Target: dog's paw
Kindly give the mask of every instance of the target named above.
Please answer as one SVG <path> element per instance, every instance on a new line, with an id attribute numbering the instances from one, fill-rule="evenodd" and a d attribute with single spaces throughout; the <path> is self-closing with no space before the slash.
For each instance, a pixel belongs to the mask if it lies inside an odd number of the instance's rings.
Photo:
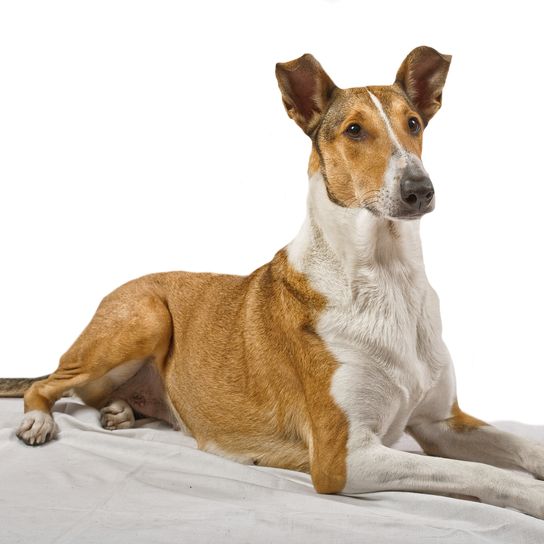
<path id="1" fill-rule="evenodd" d="M 125 429 L 133 427 L 135 422 L 135 418 L 133 410 L 127 402 L 123 400 L 116 400 L 101 409 L 100 421 L 103 428 L 109 430 Z"/>
<path id="2" fill-rule="evenodd" d="M 58 429 L 51 414 L 37 410 L 26 413 L 16 433 L 17 437 L 28 445 L 35 446 L 43 444 L 55 437 Z"/>

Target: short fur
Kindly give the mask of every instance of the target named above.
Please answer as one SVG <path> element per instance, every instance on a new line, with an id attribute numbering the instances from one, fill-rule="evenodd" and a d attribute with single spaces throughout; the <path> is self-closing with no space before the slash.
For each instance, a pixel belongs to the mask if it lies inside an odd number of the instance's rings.
<path id="1" fill-rule="evenodd" d="M 57 434 L 51 411 L 54 402 L 69 389 L 100 411 L 104 428 L 129 428 L 138 414 L 158 417 L 193 434 L 200 448 L 244 462 L 309 471 L 318 493 L 361 493 L 383 490 L 400 490 L 471 496 L 490 504 L 513 507 L 534 516 L 544 518 L 544 484 L 496 468 L 518 468 L 544 478 L 544 447 L 503 432 L 459 410 L 453 366 L 442 339 L 438 300 L 425 275 L 419 232 L 419 218 L 434 208 L 434 191 L 419 197 L 418 187 L 432 187 L 421 160 L 422 130 L 441 106 L 443 88 L 452 58 L 426 46 L 411 51 L 398 71 L 394 85 L 339 89 L 310 54 L 275 67 L 286 111 L 312 140 L 307 218 L 298 236 L 268 263 L 246 277 L 178 272 L 149 275 L 125 284 L 104 299 L 89 325 L 66 353 L 53 374 L 32 384 L 25 393 L 25 416 L 16 434 L 28 445 L 42 444 Z M 428 456 L 414 455 L 389 448 L 407 430 L 421 445 Z M 3 380 L 0 395 L 20 394 L 31 383 Z"/>

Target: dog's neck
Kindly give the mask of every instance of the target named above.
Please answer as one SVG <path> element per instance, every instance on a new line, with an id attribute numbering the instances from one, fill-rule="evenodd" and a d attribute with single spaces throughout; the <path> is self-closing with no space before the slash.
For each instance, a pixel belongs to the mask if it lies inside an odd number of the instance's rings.
<path id="1" fill-rule="evenodd" d="M 307 205 L 307 217 L 298 235 L 288 246 L 289 262 L 299 271 L 309 276 L 319 290 L 336 293 L 343 299 L 358 297 L 359 286 L 367 285 L 370 279 L 382 276 L 387 281 L 409 281 L 416 284 L 425 277 L 419 230 L 419 220 L 405 221 L 393 221 L 376 216 L 366 209 L 344 208 L 332 202 L 328 196 L 323 176 L 319 172 L 310 178 Z"/>

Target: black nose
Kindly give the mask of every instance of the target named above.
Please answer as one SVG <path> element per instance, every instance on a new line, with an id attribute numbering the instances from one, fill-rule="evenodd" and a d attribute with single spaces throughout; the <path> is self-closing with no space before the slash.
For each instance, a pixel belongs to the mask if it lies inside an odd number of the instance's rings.
<path id="1" fill-rule="evenodd" d="M 409 177 L 401 181 L 400 186 L 400 191 L 402 200 L 411 210 L 425 210 L 432 200 L 434 195 L 434 189 L 431 180 L 425 176 L 420 177 Z"/>

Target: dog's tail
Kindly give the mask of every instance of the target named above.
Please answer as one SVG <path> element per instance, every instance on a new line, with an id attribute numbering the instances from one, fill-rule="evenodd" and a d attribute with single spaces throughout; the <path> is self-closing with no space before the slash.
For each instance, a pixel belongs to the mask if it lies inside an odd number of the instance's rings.
<path id="1" fill-rule="evenodd" d="M 35 382 L 46 379 L 50 375 L 45 375 L 37 378 L 0 378 L 0 398 L 16 398 L 23 397 L 25 392 Z"/>

